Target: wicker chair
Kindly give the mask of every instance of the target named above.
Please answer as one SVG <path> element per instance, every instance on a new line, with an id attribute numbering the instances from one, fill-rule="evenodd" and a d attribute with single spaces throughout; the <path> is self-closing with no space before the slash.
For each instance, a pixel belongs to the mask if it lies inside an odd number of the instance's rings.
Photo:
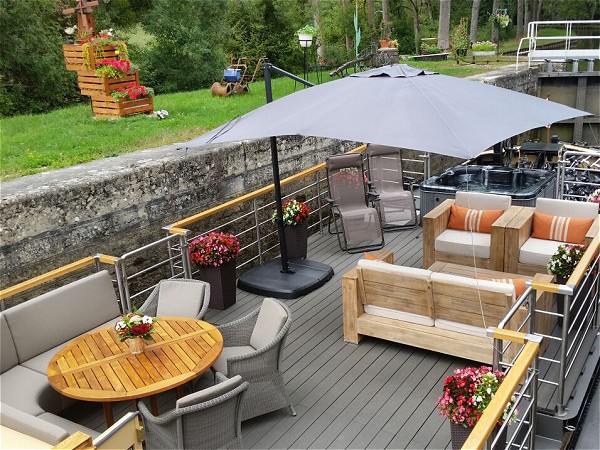
<path id="1" fill-rule="evenodd" d="M 145 302 L 140 306 L 139 311 L 151 316 L 170 316 L 191 317 L 201 320 L 209 306 L 210 294 L 210 285 L 203 281 L 187 279 L 170 279 L 160 281 Z"/>
<path id="2" fill-rule="evenodd" d="M 220 373 L 216 373 L 217 385 L 188 395 L 177 400 L 175 409 L 157 417 L 152 414 L 144 403 L 140 401 L 138 405 L 143 421 L 145 433 L 145 450 L 174 448 L 185 449 L 241 448 L 241 423 L 240 408 L 243 402 L 249 383 L 243 382 L 239 376 L 229 379 Z"/>
<path id="3" fill-rule="evenodd" d="M 280 302 L 271 298 L 265 298 L 260 308 L 246 316 L 237 320 L 217 327 L 223 336 L 224 348 L 219 358 L 213 366 L 213 370 L 224 373 L 228 377 L 239 375 L 250 384 L 242 410 L 242 421 L 288 406 L 292 415 L 297 415 L 286 392 L 283 378 L 280 368 L 282 352 L 286 336 L 291 326 L 291 314 L 288 308 Z"/>

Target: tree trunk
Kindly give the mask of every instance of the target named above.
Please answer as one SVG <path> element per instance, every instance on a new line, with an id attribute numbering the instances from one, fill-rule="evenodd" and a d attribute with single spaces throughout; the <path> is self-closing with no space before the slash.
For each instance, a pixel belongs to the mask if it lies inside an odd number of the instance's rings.
<path id="1" fill-rule="evenodd" d="M 415 44 L 415 50 L 417 55 L 421 55 L 421 50 L 420 46 L 421 40 L 420 32 L 419 15 L 419 0 L 409 0 L 410 5 L 413 17 L 414 40 Z"/>
<path id="2" fill-rule="evenodd" d="M 538 0 L 538 3 L 536 13 L 536 21 L 540 21 L 541 16 L 542 6 L 543 0 Z"/>
<path id="3" fill-rule="evenodd" d="M 424 5 L 425 4 L 427 11 L 429 22 L 433 22 L 433 13 L 432 0 L 423 0 Z"/>
<path id="4" fill-rule="evenodd" d="M 473 0 L 470 27 L 470 42 L 473 43 L 477 41 L 477 36 L 478 22 L 481 0 Z"/>
<path id="5" fill-rule="evenodd" d="M 342 4 L 344 21 L 344 28 L 345 46 L 347 54 L 350 54 L 351 50 L 353 50 L 352 37 L 348 32 L 347 22 L 346 18 L 349 17 L 350 4 L 350 0 L 342 0 Z"/>
<path id="6" fill-rule="evenodd" d="M 517 5 L 517 9 L 516 28 L 517 38 L 520 39 L 524 36 L 525 31 L 524 26 L 524 1 L 526 0 L 518 0 Z"/>
<path id="7" fill-rule="evenodd" d="M 367 22 L 370 29 L 370 42 L 377 42 L 376 30 L 375 23 L 375 13 L 374 0 L 367 0 L 366 2 Z"/>
<path id="8" fill-rule="evenodd" d="M 440 7 L 438 27 L 438 47 L 443 50 L 449 49 L 449 34 L 450 20 L 451 0 L 440 0 Z"/>
<path id="9" fill-rule="evenodd" d="M 499 40 L 499 24 L 494 21 L 492 25 L 491 37 L 491 41 L 497 44 Z M 494 14 L 495 15 L 499 6 L 499 0 L 493 0 L 492 9 L 492 14 Z"/>
<path id="10" fill-rule="evenodd" d="M 317 29 L 317 39 L 315 43 L 316 47 L 316 51 L 318 62 L 318 64 L 322 64 L 324 59 L 325 43 L 323 37 L 323 32 L 321 24 L 320 0 L 313 0 L 314 19 L 315 25 Z"/>
<path id="11" fill-rule="evenodd" d="M 382 36 L 380 37 L 387 39 L 391 39 L 391 23 L 389 15 L 389 0 L 382 0 Z"/>

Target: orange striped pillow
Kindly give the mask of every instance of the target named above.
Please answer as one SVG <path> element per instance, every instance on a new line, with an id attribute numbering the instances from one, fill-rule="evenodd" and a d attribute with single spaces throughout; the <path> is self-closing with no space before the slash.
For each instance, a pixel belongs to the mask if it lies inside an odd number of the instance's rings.
<path id="1" fill-rule="evenodd" d="M 590 218 L 574 218 L 548 215 L 537 212 L 534 212 L 533 221 L 533 230 L 532 237 L 540 239 L 551 240 L 563 242 L 583 244 L 585 241 L 586 234 L 590 228 L 594 219 Z"/>
<path id="2" fill-rule="evenodd" d="M 513 284 L 515 288 L 515 294 L 517 298 L 522 296 L 526 289 L 526 282 L 529 280 L 526 278 L 494 278 L 486 277 L 480 276 L 482 277 L 475 277 L 478 279 L 491 281 L 505 283 L 509 284 Z"/>
<path id="3" fill-rule="evenodd" d="M 480 210 L 470 209 L 453 204 L 451 209 L 448 228 L 452 229 L 485 233 L 491 233 L 491 225 L 505 212 L 502 210 Z"/>

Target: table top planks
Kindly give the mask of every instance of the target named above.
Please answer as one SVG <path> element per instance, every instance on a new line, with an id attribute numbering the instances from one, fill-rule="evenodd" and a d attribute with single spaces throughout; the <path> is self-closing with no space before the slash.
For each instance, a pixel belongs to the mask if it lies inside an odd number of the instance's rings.
<path id="1" fill-rule="evenodd" d="M 221 334 L 213 325 L 200 320 L 178 317 L 165 317 L 158 320 L 155 325 L 155 330 L 143 353 L 137 355 L 131 354 L 126 342 L 120 342 L 116 331 L 111 327 L 92 331 L 70 342 L 53 357 L 48 367 L 47 373 L 50 384 L 59 392 L 69 397 L 87 401 L 110 402 L 140 398 L 156 394 L 182 385 L 209 369 L 222 351 L 223 341 Z"/>

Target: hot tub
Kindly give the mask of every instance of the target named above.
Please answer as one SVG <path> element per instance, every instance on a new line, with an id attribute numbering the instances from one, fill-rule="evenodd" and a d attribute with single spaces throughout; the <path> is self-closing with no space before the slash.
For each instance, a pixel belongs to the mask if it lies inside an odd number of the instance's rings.
<path id="1" fill-rule="evenodd" d="M 534 206 L 537 197 L 555 198 L 556 172 L 538 169 L 528 169 L 494 166 L 465 166 L 459 165 L 446 170 L 441 175 L 432 177 L 422 183 L 420 187 L 421 205 L 421 216 L 425 215 L 440 203 L 447 199 L 454 198 L 457 190 L 466 191 L 473 191 L 512 196 L 512 205 L 521 206 Z"/>

